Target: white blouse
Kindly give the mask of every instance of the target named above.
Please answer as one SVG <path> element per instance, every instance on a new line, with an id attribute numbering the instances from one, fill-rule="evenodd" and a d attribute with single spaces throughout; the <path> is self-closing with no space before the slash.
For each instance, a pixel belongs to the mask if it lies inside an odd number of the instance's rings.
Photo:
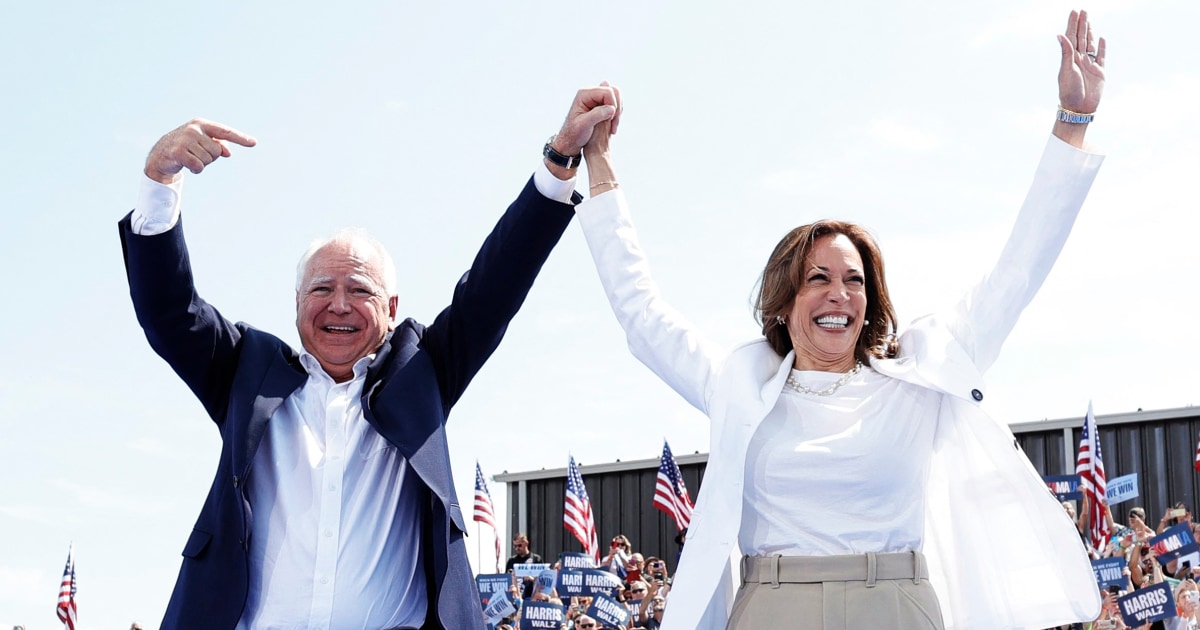
<path id="1" fill-rule="evenodd" d="M 830 397 L 800 393 L 787 386 L 753 436 L 747 452 L 739 546 L 748 555 L 818 556 L 922 550 L 926 484 L 941 397 L 934 391 L 879 374 L 866 366 Z M 820 390 L 832 385 L 843 374 L 793 370 L 792 375 L 805 387 Z"/>

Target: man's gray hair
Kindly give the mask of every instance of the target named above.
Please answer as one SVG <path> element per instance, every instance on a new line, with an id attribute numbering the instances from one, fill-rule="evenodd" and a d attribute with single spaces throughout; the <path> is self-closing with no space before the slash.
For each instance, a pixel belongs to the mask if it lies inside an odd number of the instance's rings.
<path id="1" fill-rule="evenodd" d="M 381 242 L 364 229 L 360 228 L 343 228 L 326 238 L 314 240 L 301 257 L 296 267 L 296 291 L 299 292 L 310 260 L 316 252 L 328 245 L 335 244 L 349 244 L 365 246 L 377 255 L 380 264 L 384 287 L 388 297 L 397 295 L 396 282 L 396 269 L 393 259 Z"/>

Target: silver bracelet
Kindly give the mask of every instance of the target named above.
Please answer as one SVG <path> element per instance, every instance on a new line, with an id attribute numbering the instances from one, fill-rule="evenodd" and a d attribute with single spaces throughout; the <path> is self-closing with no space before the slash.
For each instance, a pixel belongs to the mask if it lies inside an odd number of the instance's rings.
<path id="1" fill-rule="evenodd" d="M 1093 121 L 1094 117 L 1094 113 L 1086 113 L 1075 112 L 1064 108 L 1060 105 L 1057 110 L 1057 120 L 1065 123 L 1074 124 L 1087 124 Z"/>

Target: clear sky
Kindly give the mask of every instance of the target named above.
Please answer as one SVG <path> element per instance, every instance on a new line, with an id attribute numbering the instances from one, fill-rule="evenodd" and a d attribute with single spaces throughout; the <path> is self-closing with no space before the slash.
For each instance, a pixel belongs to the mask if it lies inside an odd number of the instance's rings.
<path id="1" fill-rule="evenodd" d="M 643 1 L 635 2 L 94 2 L 8 2 L 0 12 L 3 98 L 0 131 L 0 266 L 14 278 L 0 334 L 0 458 L 0 627 L 57 628 L 53 608 L 68 544 L 76 545 L 81 629 L 158 624 L 219 454 L 218 434 L 187 390 L 149 349 L 131 312 L 115 223 L 133 205 L 143 160 L 156 138 L 196 115 L 220 121 L 257 136 L 260 144 L 185 180 L 184 214 L 199 290 L 227 315 L 294 341 L 294 262 L 310 240 L 347 224 L 370 229 L 390 248 L 400 268 L 400 313 L 428 322 L 445 304 L 483 237 L 529 176 L 577 89 L 606 79 L 622 87 L 627 107 L 613 150 L 653 268 L 669 299 L 716 339 L 730 344 L 757 335 L 748 304 L 754 280 L 775 241 L 790 227 L 828 216 L 872 227 L 882 245 L 902 322 L 949 303 L 988 269 L 1003 242 L 1050 130 L 1056 103 L 1057 42 L 1071 6 L 1057 0 L 904 3 Z M 1104 0 L 1087 8 L 1108 45 L 1108 89 L 1088 139 L 1109 156 L 1056 268 L 990 370 L 987 407 L 1008 423 L 1082 415 L 1091 399 L 1098 415 L 1195 404 L 1200 367 L 1188 360 L 1198 305 L 1200 206 L 1195 197 L 1200 89 L 1194 43 L 1200 4 L 1192 0 Z M 458 496 L 469 505 L 476 458 L 487 475 L 565 466 L 569 451 L 583 464 L 656 457 L 666 437 L 678 455 L 709 448 L 704 419 L 630 357 L 602 294 L 578 227 L 571 225 L 502 344 L 455 409 L 449 429 Z"/>

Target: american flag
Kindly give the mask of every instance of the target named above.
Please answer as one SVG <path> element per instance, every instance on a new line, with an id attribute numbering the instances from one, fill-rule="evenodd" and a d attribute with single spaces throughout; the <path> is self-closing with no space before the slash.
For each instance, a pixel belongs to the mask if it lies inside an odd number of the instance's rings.
<path id="1" fill-rule="evenodd" d="M 564 525 L 584 547 L 584 553 L 591 555 L 594 561 L 598 563 L 600 558 L 599 547 L 591 503 L 584 483 L 574 458 L 570 455 L 565 495 L 564 518 Z"/>
<path id="2" fill-rule="evenodd" d="M 73 557 L 73 544 L 69 548 L 68 556 L 64 570 L 57 605 L 57 616 L 68 630 L 75 630 L 77 614 L 75 598 L 77 590 Z"/>
<path id="3" fill-rule="evenodd" d="M 1195 461 L 1195 469 L 1200 472 L 1200 442 L 1198 442 L 1197 451 Z"/>
<path id="4" fill-rule="evenodd" d="M 1089 535 L 1091 546 L 1098 552 L 1102 552 L 1110 534 L 1107 518 L 1105 517 L 1106 497 L 1106 478 L 1103 464 L 1098 432 L 1090 401 L 1082 432 L 1077 458 L 1076 471 L 1080 476 L 1080 490 L 1089 503 Z"/>
<path id="5" fill-rule="evenodd" d="M 478 462 L 476 468 L 473 520 L 490 526 L 495 534 L 495 550 L 497 567 L 499 567 L 501 552 L 501 547 L 499 535 L 495 522 L 495 518 L 493 506 L 485 480 Z"/>
<path id="6" fill-rule="evenodd" d="M 693 506 L 679 468 L 665 439 L 658 472 L 653 505 L 672 517 L 679 531 L 689 527 Z"/>

